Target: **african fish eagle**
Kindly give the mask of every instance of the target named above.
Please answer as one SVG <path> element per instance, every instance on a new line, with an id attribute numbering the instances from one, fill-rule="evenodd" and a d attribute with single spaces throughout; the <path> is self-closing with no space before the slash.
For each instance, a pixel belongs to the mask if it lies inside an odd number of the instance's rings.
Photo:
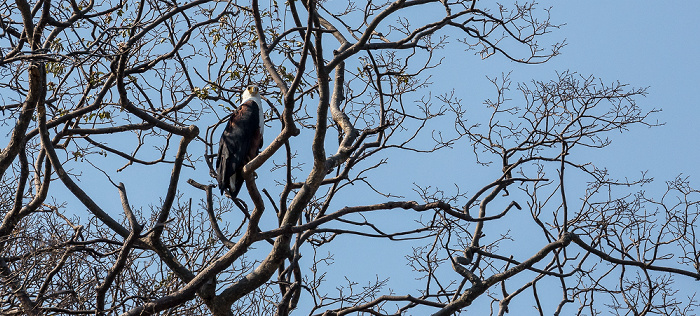
<path id="1" fill-rule="evenodd" d="M 241 96 L 241 104 L 231 116 L 221 137 L 219 144 L 219 151 L 217 161 L 217 179 L 222 196 L 227 188 L 231 198 L 235 199 L 244 181 L 242 174 L 243 167 L 258 154 L 263 142 L 264 114 L 258 87 L 255 85 L 249 85 L 243 92 Z"/>

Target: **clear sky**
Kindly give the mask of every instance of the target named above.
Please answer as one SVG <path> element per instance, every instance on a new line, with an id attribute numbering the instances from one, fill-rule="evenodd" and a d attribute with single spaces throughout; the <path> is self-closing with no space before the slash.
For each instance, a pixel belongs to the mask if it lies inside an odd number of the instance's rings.
<path id="1" fill-rule="evenodd" d="M 698 183 L 700 171 L 697 167 L 700 154 L 700 123 L 700 103 L 697 96 L 700 85 L 700 1 L 668 1 L 594 0 L 590 1 L 539 1 L 542 7 L 552 6 L 551 17 L 553 24 L 566 24 L 547 36 L 545 40 L 552 42 L 564 40 L 569 44 L 561 50 L 561 55 L 542 65 L 521 65 L 496 55 L 484 61 L 456 46 L 448 46 L 445 63 L 452 71 L 435 73 L 432 81 L 442 88 L 455 88 L 465 103 L 475 107 L 483 107 L 483 100 L 494 96 L 494 91 L 487 78 L 510 72 L 514 83 L 535 80 L 547 81 L 556 77 L 556 73 L 569 70 L 586 76 L 593 75 L 608 83 L 619 80 L 634 87 L 649 87 L 647 97 L 636 99 L 643 109 L 663 109 L 654 117 L 667 125 L 653 128 L 638 127 L 625 134 L 611 134 L 613 142 L 610 147 L 590 158 L 608 166 L 614 175 L 635 177 L 644 169 L 660 183 L 682 173 L 691 177 L 691 182 Z M 376 180 L 381 189 L 404 185 L 409 188 L 419 178 L 427 183 L 442 184 L 446 189 L 452 183 L 459 183 L 479 173 L 471 163 L 456 171 L 449 168 L 464 162 L 465 156 L 473 156 L 467 141 L 462 141 L 448 154 L 426 157 L 418 154 L 402 157 L 400 165 L 381 170 L 388 176 Z M 400 274 L 405 272 L 404 253 L 392 251 L 407 249 L 399 247 L 387 249 L 373 240 L 358 241 L 352 238 L 338 239 L 330 244 L 343 247 L 336 255 L 333 267 L 340 275 L 345 268 L 365 273 L 360 283 L 373 281 L 376 275 L 393 277 L 396 294 L 404 294 L 398 286 L 412 283 L 411 278 Z M 158 204 L 156 196 L 162 195 L 164 188 L 155 192 L 127 186 L 131 202 L 146 210 L 147 203 Z M 213 180 L 202 174 L 208 171 L 199 167 L 195 170 L 185 169 L 179 188 L 191 190 L 185 182 L 188 178 Z M 140 183 L 146 188 L 150 182 L 163 184 L 169 175 L 168 166 L 162 175 L 151 174 Z M 111 186 L 100 191 L 101 198 L 117 201 L 117 191 Z M 137 176 L 144 177 L 138 171 L 151 169 L 134 166 L 114 177 L 116 182 L 130 172 Z M 273 167 L 269 160 L 258 172 L 259 187 L 264 187 L 264 171 Z M 383 200 L 376 196 L 366 201 L 348 200 L 348 205 L 367 204 Z M 110 173 L 124 164 L 122 160 L 110 165 L 100 165 Z M 431 169 L 419 168 L 425 162 L 436 164 L 443 163 L 445 168 Z M 419 166 L 408 173 L 394 173 L 403 166 Z M 274 136 L 276 129 L 266 128 L 266 145 Z M 381 213 L 375 216 L 385 216 L 389 219 L 398 213 Z M 117 203 L 110 211 L 116 215 L 120 210 Z M 341 198 L 334 206 L 341 207 L 345 204 Z M 485 185 L 494 179 L 489 178 L 479 182 Z M 362 242 L 366 242 L 372 247 L 362 248 Z M 199 129 L 203 132 L 207 124 L 202 124 Z M 305 254 L 305 259 L 311 259 L 311 254 Z M 193 193 L 195 199 L 201 193 Z M 417 199 L 412 195 L 406 199 Z"/>
<path id="2" fill-rule="evenodd" d="M 484 99 L 494 97 L 495 91 L 487 78 L 510 72 L 513 83 L 556 79 L 556 72 L 573 71 L 585 76 L 593 75 L 608 83 L 619 81 L 635 87 L 649 87 L 647 97 L 636 99 L 643 109 L 663 109 L 655 117 L 666 126 L 651 128 L 640 126 L 624 134 L 610 133 L 613 145 L 588 157 L 581 157 L 609 167 L 613 175 L 620 178 L 639 176 L 640 171 L 647 170 L 658 182 L 647 188 L 664 189 L 663 183 L 681 173 L 691 176 L 691 180 L 700 178 L 700 171 L 695 167 L 700 151 L 696 135 L 700 135 L 700 126 L 696 123 L 700 115 L 700 105 L 695 96 L 700 87 L 700 39 L 700 26 L 695 15 L 700 13 L 700 3 L 689 1 L 549 1 L 540 3 L 541 7 L 552 6 L 551 17 L 553 24 L 566 24 L 544 38 L 543 42 L 567 41 L 568 45 L 562 49 L 561 55 L 542 65 L 524 65 L 511 62 L 499 55 L 483 60 L 469 52 L 464 52 L 462 45 L 450 45 L 445 52 L 444 68 L 432 73 L 436 91 L 443 92 L 453 88 L 469 107 L 482 108 Z M 473 163 L 473 153 L 466 140 L 462 140 L 451 150 L 428 155 L 397 152 L 401 157 L 391 157 L 388 167 L 379 169 L 370 179 L 380 190 L 407 195 L 405 199 L 419 199 L 411 190 L 414 182 L 422 186 L 438 185 L 449 194 L 454 192 L 453 182 L 470 193 L 493 180 L 493 172 L 500 168 L 481 168 Z M 337 238 L 329 247 L 321 248 L 319 255 L 334 251 L 334 265 L 324 268 L 329 271 L 327 289 L 332 293 L 346 272 L 352 271 L 361 285 L 391 276 L 390 287 L 402 296 L 406 288 L 420 289 L 422 281 L 413 280 L 404 258 L 414 243 L 387 243 L 376 240 L 345 236 Z M 388 200 L 356 185 L 350 193 L 340 194 L 334 206 L 340 208 L 347 205 L 370 204 Z M 401 230 L 412 221 L 402 217 L 401 210 L 367 214 L 368 218 L 384 219 L 381 228 Z M 516 258 L 527 258 L 536 250 L 515 246 L 523 253 L 515 253 Z M 517 230 L 518 216 L 499 224 Z M 263 172 L 271 167 L 269 162 L 260 169 L 258 181 L 264 182 Z M 274 128 L 269 128 L 267 139 L 271 139 Z M 303 260 L 311 260 L 311 254 L 307 251 Z M 572 192 L 572 201 L 580 198 Z M 471 308 L 486 308 L 482 305 Z"/>
<path id="3" fill-rule="evenodd" d="M 700 85 L 700 24 L 696 16 L 700 11 L 700 2 L 692 1 L 539 1 L 541 7 L 552 6 L 551 19 L 554 24 L 565 24 L 545 37 L 543 42 L 566 40 L 567 45 L 561 50 L 561 54 L 543 65 L 524 65 L 509 61 L 499 55 L 482 60 L 468 52 L 463 54 L 454 45 L 447 48 L 455 51 L 447 54 L 446 64 L 456 71 L 441 72 L 432 79 L 440 87 L 453 86 L 466 103 L 479 107 L 485 98 L 493 98 L 495 91 L 486 78 L 511 72 L 510 77 L 514 83 L 536 80 L 546 81 L 556 78 L 556 72 L 573 71 L 585 76 L 593 75 L 607 84 L 617 81 L 628 84 L 632 87 L 648 87 L 648 96 L 635 99 L 644 110 L 659 109 L 663 111 L 651 117 L 666 125 L 654 128 L 638 127 L 624 134 L 609 134 L 613 141 L 611 146 L 600 152 L 605 162 L 614 171 L 633 176 L 644 170 L 649 170 L 649 175 L 662 182 L 681 173 L 696 178 L 700 178 L 700 169 L 695 167 L 700 148 L 697 137 L 700 133 L 700 102 L 697 96 Z"/>
<path id="4" fill-rule="evenodd" d="M 651 176 L 660 181 L 672 178 L 681 173 L 700 179 L 700 171 L 696 167 L 700 149 L 697 137 L 700 133 L 700 103 L 695 95 L 700 88 L 700 23 L 695 15 L 700 13 L 700 1 L 597 1 L 540 1 L 540 7 L 552 7 L 551 16 L 552 23 L 565 24 L 544 38 L 543 42 L 567 41 L 567 46 L 561 50 L 561 54 L 543 65 L 524 65 L 509 61 L 498 54 L 483 61 L 458 45 L 448 45 L 445 53 L 444 67 L 431 74 L 437 92 L 449 91 L 452 87 L 470 108 L 483 108 L 483 100 L 494 97 L 495 91 L 487 78 L 510 72 L 513 84 L 535 80 L 547 81 L 556 78 L 557 72 L 572 71 L 585 76 L 593 75 L 607 83 L 618 81 L 637 87 L 648 87 L 648 96 L 636 100 L 643 109 L 663 109 L 653 117 L 667 125 L 653 128 L 638 127 L 627 133 L 611 135 L 613 144 L 600 153 L 614 172 L 636 175 L 642 170 L 649 170 Z M 110 160 L 101 165 L 106 171 L 110 172 L 124 165 L 122 160 Z M 152 192 L 133 190 L 134 201 L 153 198 Z M 473 155 L 464 140 L 456 146 L 458 155 Z M 154 175 L 145 181 L 160 183 L 169 176 L 169 166 L 163 175 Z M 193 170 L 186 168 L 184 177 L 202 178 L 200 168 Z M 131 170 L 139 175 L 141 167 L 135 164 L 116 176 L 117 181 Z M 266 140 L 272 140 L 278 127 L 267 127 Z M 447 171 L 439 176 L 454 177 L 457 183 L 462 175 Z M 439 159 L 463 159 L 451 151 Z M 109 187 L 105 194 L 116 197 L 116 191 Z M 419 162 L 433 157 L 415 155 Z M 203 131 L 209 122 L 203 122 L 199 127 Z M 397 181 L 388 181 L 388 185 L 395 185 Z M 272 168 L 267 163 L 262 169 Z"/>
<path id="5" fill-rule="evenodd" d="M 688 1 L 540 1 L 540 7 L 552 6 L 551 15 L 552 24 L 564 24 L 541 41 L 550 42 L 565 40 L 567 44 L 555 58 L 544 64 L 532 65 L 517 64 L 497 55 L 483 60 L 469 52 L 463 52 L 460 45 L 448 45 L 443 64 L 448 66 L 433 74 L 434 87 L 437 92 L 453 88 L 469 107 L 482 108 L 484 99 L 495 97 L 495 90 L 487 78 L 509 73 L 514 84 L 534 80 L 548 81 L 556 78 L 557 72 L 571 71 L 586 76 L 593 75 L 608 84 L 618 81 L 634 87 L 648 87 L 648 96 L 635 99 L 643 110 L 662 109 L 651 117 L 666 125 L 652 128 L 639 126 L 626 133 L 611 133 L 612 145 L 601 151 L 591 153 L 591 159 L 609 167 L 615 175 L 633 177 L 646 170 L 661 184 L 679 174 L 690 175 L 691 179 L 700 178 L 700 169 L 695 167 L 700 148 L 697 137 L 700 133 L 700 102 L 696 95 L 700 88 L 700 24 L 695 15 L 700 13 L 700 2 Z M 456 157 L 452 150 L 444 158 L 449 163 L 455 163 L 463 157 Z M 447 170 L 441 176 L 454 178 L 456 183 L 461 175 Z M 468 155 L 472 152 L 465 141 L 456 146 L 464 146 L 462 153 Z M 512 91 L 512 96 L 517 97 L 517 91 Z"/>
<path id="6" fill-rule="evenodd" d="M 441 88 L 453 86 L 468 105 L 481 106 L 484 99 L 494 97 L 495 91 L 486 78 L 510 72 L 514 83 L 535 80 L 547 81 L 556 78 L 556 73 L 569 70 L 585 76 L 593 75 L 607 83 L 619 81 L 634 87 L 648 87 L 648 96 L 635 99 L 644 110 L 663 109 L 653 117 L 666 125 L 652 128 L 639 126 L 626 133 L 611 133 L 612 146 L 586 157 L 608 167 L 614 176 L 635 178 L 645 169 L 656 182 L 644 188 L 654 190 L 665 189 L 664 182 L 682 174 L 690 176 L 691 183 L 697 184 L 700 177 L 697 161 L 700 154 L 700 123 L 700 105 L 697 94 L 700 89 L 700 35 L 700 1 L 597 1 L 539 1 L 542 7 L 552 6 L 551 15 L 552 23 L 564 25 L 545 38 L 550 41 L 566 40 L 568 44 L 561 50 L 561 54 L 543 65 L 520 65 L 497 55 L 483 61 L 450 45 L 445 62 L 453 71 L 440 71 L 432 79 Z M 473 155 L 465 142 L 460 142 L 456 150 L 444 155 L 425 157 L 409 155 L 401 158 L 405 165 L 444 164 L 445 168 L 430 169 L 419 167 L 409 173 L 393 174 L 384 181 L 377 179 L 387 187 L 393 187 L 403 184 L 410 186 L 417 177 L 424 183 L 440 183 L 447 189 L 450 183 L 463 183 L 471 176 L 480 174 L 472 164 L 459 171 L 451 167 L 464 163 L 464 155 Z M 403 254 L 389 252 L 378 243 L 359 254 L 349 250 L 335 255 L 336 268 L 366 269 L 366 281 L 371 281 L 375 274 L 391 275 L 405 284 L 414 282 L 401 273 Z M 343 263 L 345 259 L 351 260 L 358 256 L 377 258 L 365 262 L 354 260 L 347 267 Z M 361 248 L 357 241 L 346 239 L 347 247 Z M 677 285 L 693 284 L 680 281 Z M 580 196 L 571 195 L 576 201 Z"/>
<path id="7" fill-rule="evenodd" d="M 696 162 L 700 152 L 698 137 L 700 133 L 700 102 L 697 95 L 700 88 L 700 24 L 697 15 L 700 11 L 700 1 L 635 1 L 625 0 L 620 1 L 552 1 L 552 19 L 567 24 L 552 36 L 566 38 L 568 43 L 560 55 L 546 65 L 531 67 L 518 67 L 516 75 L 525 79 L 531 71 L 537 77 L 551 75 L 552 71 L 572 70 L 585 75 L 593 74 L 607 82 L 617 80 L 638 87 L 648 87 L 648 97 L 638 99 L 638 104 L 645 108 L 659 108 L 664 110 L 656 116 L 665 126 L 649 129 L 641 128 L 617 137 L 608 151 L 611 165 L 617 165 L 626 171 L 649 170 L 651 175 L 659 180 L 669 179 L 680 173 L 687 174 L 698 180 L 700 173 Z"/>

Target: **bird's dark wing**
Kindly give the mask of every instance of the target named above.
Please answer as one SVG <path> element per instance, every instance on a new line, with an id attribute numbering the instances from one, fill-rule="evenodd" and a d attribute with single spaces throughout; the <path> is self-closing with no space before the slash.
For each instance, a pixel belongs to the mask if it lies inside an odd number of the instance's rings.
<path id="1" fill-rule="evenodd" d="M 252 151 L 257 155 L 258 140 L 260 136 L 259 125 L 259 117 L 260 113 L 259 108 L 251 99 L 238 108 L 233 114 L 229 120 L 219 142 L 219 154 L 217 160 L 217 178 L 222 195 L 224 190 L 228 189 L 231 196 L 235 198 L 243 183 L 243 179 L 239 173 L 245 164 L 255 156 L 250 157 Z"/>

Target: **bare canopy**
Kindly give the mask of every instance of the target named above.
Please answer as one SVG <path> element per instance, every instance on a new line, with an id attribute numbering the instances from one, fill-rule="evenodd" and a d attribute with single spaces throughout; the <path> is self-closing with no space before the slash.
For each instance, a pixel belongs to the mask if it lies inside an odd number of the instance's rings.
<path id="1" fill-rule="evenodd" d="M 14 0 L 0 3 L 0 104 L 3 140 L 0 156 L 0 312 L 4 315 L 293 315 L 449 315 L 461 312 L 502 315 L 519 307 L 535 308 L 540 314 L 692 314 L 697 305 L 694 292 L 680 291 L 675 282 L 699 279 L 698 193 L 684 177 L 668 182 L 666 191 L 651 193 L 639 189 L 649 178 L 616 180 L 601 163 L 586 157 L 606 147 L 615 135 L 636 125 L 655 126 L 654 109 L 642 109 L 635 101 L 647 91 L 565 71 L 552 80 L 513 85 L 508 77 L 492 78 L 494 96 L 486 100 L 463 100 L 461 81 L 452 86 L 433 85 L 434 77 L 455 69 L 442 59 L 447 47 L 477 62 L 492 56 L 519 63 L 545 63 L 563 47 L 547 9 L 532 3 L 477 1 L 412 0 L 353 2 L 301 0 L 253 2 L 198 0 L 187 2 L 165 0 L 39 1 Z M 228 115 L 240 105 L 239 94 L 251 83 L 261 88 L 266 134 L 261 152 L 240 171 L 245 183 L 237 202 L 217 194 L 215 157 Z M 362 266 L 370 249 L 397 261 L 376 263 L 369 279 Z M 423 175 L 448 169 L 460 178 L 457 183 Z M 406 168 L 403 161 L 420 156 L 431 162 Z M 440 163 L 442 155 L 460 156 L 459 166 Z M 383 276 L 382 268 L 401 275 L 400 280 Z"/>

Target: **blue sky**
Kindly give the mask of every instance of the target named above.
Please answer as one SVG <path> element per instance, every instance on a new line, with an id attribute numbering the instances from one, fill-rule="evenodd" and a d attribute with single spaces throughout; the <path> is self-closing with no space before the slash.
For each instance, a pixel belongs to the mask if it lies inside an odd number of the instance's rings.
<path id="1" fill-rule="evenodd" d="M 483 100 L 494 97 L 495 90 L 487 78 L 509 73 L 514 85 L 520 82 L 527 83 L 533 80 L 547 81 L 556 78 L 557 72 L 572 71 L 586 77 L 592 75 L 607 84 L 617 81 L 628 84 L 632 87 L 647 87 L 648 96 L 636 98 L 637 104 L 644 110 L 662 109 L 650 118 L 666 125 L 650 128 L 638 126 L 625 133 L 611 133 L 612 145 L 602 150 L 589 153 L 591 159 L 609 167 L 614 174 L 620 177 L 634 177 L 644 170 L 660 184 L 680 174 L 691 176 L 691 180 L 700 177 L 700 170 L 694 167 L 700 151 L 695 135 L 700 135 L 700 125 L 696 122 L 700 115 L 700 103 L 695 93 L 700 89 L 700 26 L 694 15 L 700 12 L 700 3 L 691 1 L 658 2 L 654 1 L 551 1 L 539 3 L 541 7 L 552 6 L 551 19 L 554 24 L 565 24 L 542 39 L 544 43 L 565 40 L 567 44 L 560 54 L 545 64 L 531 65 L 518 64 L 498 55 L 483 60 L 469 52 L 463 52 L 461 45 L 448 44 L 443 65 L 449 65 L 433 73 L 434 89 L 439 92 L 453 88 L 469 108 L 483 108 Z M 461 142 L 456 148 L 443 156 L 446 164 L 454 164 L 465 155 L 473 156 L 466 142 Z M 457 183 L 459 176 L 446 170 L 442 176 L 453 177 Z M 419 161 L 436 157 L 416 157 Z M 512 91 L 512 96 L 517 97 L 518 91 Z"/>
<path id="2" fill-rule="evenodd" d="M 655 183 L 644 187 L 653 196 L 659 196 L 652 191 L 665 189 L 664 182 L 680 174 L 690 176 L 691 183 L 696 183 L 700 176 L 696 161 L 700 155 L 698 136 L 700 132 L 700 103 L 696 94 L 700 89 L 700 24 L 696 16 L 700 11 L 700 2 L 692 1 L 550 1 L 539 3 L 544 7 L 552 6 L 551 14 L 552 22 L 564 26 L 545 37 L 549 41 L 567 40 L 567 46 L 562 49 L 561 54 L 547 63 L 539 65 L 521 65 L 496 55 L 484 61 L 468 52 L 464 53 L 454 46 L 448 46 L 446 63 L 452 71 L 440 71 L 432 78 L 438 88 L 454 87 L 468 105 L 481 108 L 483 100 L 494 96 L 495 91 L 486 78 L 510 72 L 513 83 L 555 79 L 557 72 L 571 71 L 586 76 L 593 75 L 606 83 L 620 81 L 634 87 L 648 87 L 648 95 L 635 100 L 645 110 L 663 109 L 652 117 L 666 125 L 652 128 L 638 126 L 625 133 L 611 132 L 612 145 L 600 151 L 587 153 L 583 159 L 590 159 L 609 168 L 613 175 L 619 178 L 638 177 L 641 171 L 648 171 L 648 176 L 655 178 Z M 423 184 L 441 184 L 447 190 L 451 182 L 459 183 L 473 193 L 473 188 L 466 184 L 469 178 L 483 175 L 475 164 L 456 171 L 448 167 L 464 163 L 464 158 L 473 156 L 466 142 L 461 142 L 449 153 L 429 156 L 409 155 L 401 158 L 405 165 L 418 166 L 410 172 L 393 173 L 383 181 L 378 179 L 385 187 L 410 186 L 412 181 L 421 180 Z M 414 282 L 401 270 L 403 255 L 368 241 L 373 246 L 363 251 L 363 256 L 379 259 L 369 261 L 355 260 L 348 268 L 365 271 L 366 281 L 373 280 L 374 274 L 394 276 L 400 287 Z M 357 253 L 351 251 L 337 253 L 335 269 L 343 269 L 345 259 L 356 259 Z M 362 244 L 348 238 L 343 245 L 361 250 Z M 447 167 L 430 169 L 422 168 L 422 164 L 443 165 Z M 692 281 L 678 280 L 678 286 L 692 286 Z M 521 259 L 533 252 L 522 248 Z M 571 192 L 572 204 L 580 197 Z M 488 183 L 489 178 L 479 182 Z"/>
<path id="3" fill-rule="evenodd" d="M 619 81 L 635 87 L 649 87 L 647 97 L 636 100 L 645 109 L 663 109 L 654 117 L 667 125 L 653 128 L 638 127 L 624 134 L 612 134 L 612 145 L 599 153 L 591 154 L 590 158 L 609 166 L 614 175 L 635 177 L 644 169 L 661 184 L 681 173 L 689 176 L 695 184 L 700 177 L 697 162 L 700 152 L 697 138 L 700 133 L 700 103 L 696 95 L 700 88 L 700 24 L 696 15 L 700 13 L 700 1 L 627 1 L 540 1 L 542 7 L 552 6 L 551 17 L 553 24 L 566 24 L 547 36 L 545 41 L 555 42 L 566 39 L 567 46 L 562 49 L 561 55 L 542 65 L 521 65 L 496 55 L 484 61 L 470 52 L 464 53 L 458 45 L 447 46 L 445 64 L 451 72 L 441 71 L 434 74 L 433 80 L 440 89 L 448 90 L 454 88 L 470 107 L 483 107 L 483 100 L 494 96 L 494 91 L 487 78 L 510 72 L 513 83 L 555 79 L 557 72 L 572 71 L 585 76 L 593 75 L 607 82 Z M 473 154 L 466 141 L 461 141 L 453 151 L 434 156 L 412 154 L 392 160 L 402 162 L 381 171 L 375 179 L 382 188 L 402 187 L 409 192 L 413 181 L 421 180 L 423 185 L 442 184 L 444 190 L 451 188 L 451 183 L 467 183 L 483 171 L 471 163 L 457 172 L 449 168 L 472 158 Z M 342 248 L 335 254 L 336 264 L 328 268 L 341 274 L 346 268 L 361 272 L 360 283 L 372 281 L 376 274 L 393 277 L 399 294 L 402 286 L 413 283 L 410 276 L 404 274 L 403 253 L 393 251 L 407 248 L 387 248 L 373 240 L 340 238 L 332 244 Z M 143 178 L 143 171 L 151 169 L 133 166 L 115 177 L 115 181 L 125 181 L 130 176 L 140 176 L 140 186 L 147 187 L 149 183 L 162 183 L 169 175 L 169 167 L 161 169 L 162 173 Z M 162 195 L 165 189 L 155 184 L 156 192 L 126 185 L 132 203 L 144 208 L 150 203 L 158 205 L 157 197 Z M 179 188 L 191 190 L 185 182 L 188 178 L 214 182 L 205 175 L 206 168 L 186 169 Z M 101 199 L 117 202 L 117 192 L 112 186 L 88 189 L 99 194 Z M 339 199 L 335 206 L 366 204 L 386 200 L 377 195 L 361 201 Z M 264 171 L 273 167 L 269 160 L 259 171 L 259 187 L 264 187 Z M 122 166 L 124 161 L 113 161 L 101 167 L 110 172 Z M 368 215 L 391 220 L 399 211 Z M 467 188 L 473 192 L 475 186 L 488 184 L 493 178 L 486 178 Z M 267 144 L 279 129 L 266 128 Z M 433 169 L 421 168 L 422 162 L 445 167 Z M 117 203 L 110 211 L 116 216 L 120 211 Z M 366 257 L 379 258 L 381 265 L 372 260 L 361 260 Z M 193 145 L 193 152 L 199 153 L 200 145 Z M 276 192 L 282 189 L 267 183 Z M 192 197 L 196 198 L 201 195 L 196 190 Z M 362 248 L 364 242 L 373 247 Z M 199 130 L 204 131 L 206 124 L 202 124 Z M 305 258 L 310 259 L 312 254 L 306 253 Z"/>
<path id="4" fill-rule="evenodd" d="M 682 173 L 698 179 L 700 172 L 694 167 L 700 152 L 695 135 L 700 135 L 700 125 L 696 122 L 700 114 L 700 103 L 695 95 L 700 88 L 700 38 L 700 23 L 694 21 L 700 9 L 700 2 L 688 1 L 659 2 L 655 1 L 540 1 L 540 7 L 552 6 L 551 17 L 553 24 L 566 24 L 544 38 L 545 43 L 566 40 L 567 46 L 562 49 L 561 54 L 544 64 L 534 65 L 517 64 L 497 55 L 483 60 L 453 43 L 445 51 L 444 67 L 432 74 L 436 91 L 441 92 L 454 88 L 469 108 L 483 108 L 483 100 L 494 97 L 495 91 L 487 78 L 509 73 L 514 84 L 534 80 L 548 81 L 555 78 L 557 72 L 572 71 L 585 76 L 593 75 L 608 83 L 618 80 L 634 87 L 648 87 L 648 96 L 636 99 L 641 107 L 649 110 L 656 108 L 664 110 L 653 117 L 667 125 L 653 128 L 638 127 L 627 133 L 611 135 L 613 142 L 600 156 L 612 171 L 631 176 L 637 175 L 640 170 L 647 170 L 660 182 Z M 460 142 L 455 149 L 439 157 L 447 164 L 453 164 L 467 156 L 473 156 L 467 142 Z M 436 170 L 436 183 L 450 181 L 440 177 L 454 177 L 454 182 L 459 182 L 462 175 L 445 170 Z M 154 193 L 133 189 L 134 201 L 151 200 Z M 139 175 L 141 166 L 136 165 L 117 175 L 115 181 L 125 181 L 130 170 Z M 120 160 L 111 160 L 102 166 L 108 172 L 120 167 L 125 163 Z M 162 175 L 154 175 L 145 181 L 159 183 L 169 176 L 169 166 Z M 194 170 L 185 168 L 185 177 L 201 178 L 201 167 Z M 266 139 L 271 140 L 277 130 L 277 126 L 267 126 Z M 435 157 L 422 155 L 408 155 L 420 161 Z M 116 192 L 109 187 L 104 196 L 116 196 Z M 209 122 L 202 122 L 200 128 L 203 132 Z M 272 168 L 269 161 L 262 169 Z M 396 184 L 392 179 L 388 185 Z M 407 177 L 411 174 L 398 174 Z"/>
<path id="5" fill-rule="evenodd" d="M 554 24 L 566 24 L 546 37 L 549 41 L 566 40 L 567 46 L 561 50 L 561 54 L 543 65 L 521 65 L 496 55 L 483 61 L 478 58 L 448 57 L 446 64 L 455 65 L 464 70 L 454 72 L 445 85 L 449 85 L 468 77 L 469 86 L 455 87 L 468 102 L 478 106 L 486 98 L 493 97 L 494 92 L 486 78 L 510 72 L 513 83 L 555 79 L 557 72 L 570 71 L 586 76 L 592 75 L 608 83 L 619 81 L 634 87 L 648 87 L 648 97 L 637 98 L 638 105 L 647 110 L 655 108 L 663 110 L 652 117 L 666 125 L 653 128 L 638 127 L 627 133 L 612 136 L 613 144 L 604 150 L 606 163 L 620 168 L 619 172 L 634 172 L 640 170 L 649 170 L 651 176 L 663 181 L 681 173 L 698 178 L 700 172 L 694 166 L 700 151 L 696 135 L 700 135 L 700 102 L 697 96 L 700 86 L 700 25 L 696 16 L 700 11 L 700 2 L 690 1 L 551 1 L 539 3 L 543 7 L 552 6 L 551 19 Z M 435 76 L 434 81 L 441 85 L 441 76 Z M 451 75 L 443 72 L 443 77 Z"/>
<path id="6" fill-rule="evenodd" d="M 567 38 L 568 45 L 562 50 L 562 54 L 546 65 L 531 67 L 518 67 L 517 73 L 525 78 L 530 70 L 538 76 L 545 76 L 553 71 L 572 70 L 585 75 L 592 74 L 606 81 L 618 80 L 636 87 L 649 87 L 647 97 L 638 99 L 638 103 L 644 108 L 659 108 L 664 110 L 656 115 L 665 126 L 650 129 L 639 128 L 614 139 L 613 145 L 607 150 L 611 164 L 617 165 L 626 171 L 649 169 L 651 175 L 659 180 L 671 178 L 680 173 L 690 175 L 697 179 L 700 174 L 695 162 L 699 153 L 697 137 L 700 133 L 700 125 L 696 122 L 700 115 L 700 102 L 696 94 L 700 89 L 700 24 L 696 18 L 700 10 L 700 3 L 696 1 L 560 1 L 553 4 L 552 17 L 555 22 L 561 21 L 567 24 L 555 35 Z"/>

